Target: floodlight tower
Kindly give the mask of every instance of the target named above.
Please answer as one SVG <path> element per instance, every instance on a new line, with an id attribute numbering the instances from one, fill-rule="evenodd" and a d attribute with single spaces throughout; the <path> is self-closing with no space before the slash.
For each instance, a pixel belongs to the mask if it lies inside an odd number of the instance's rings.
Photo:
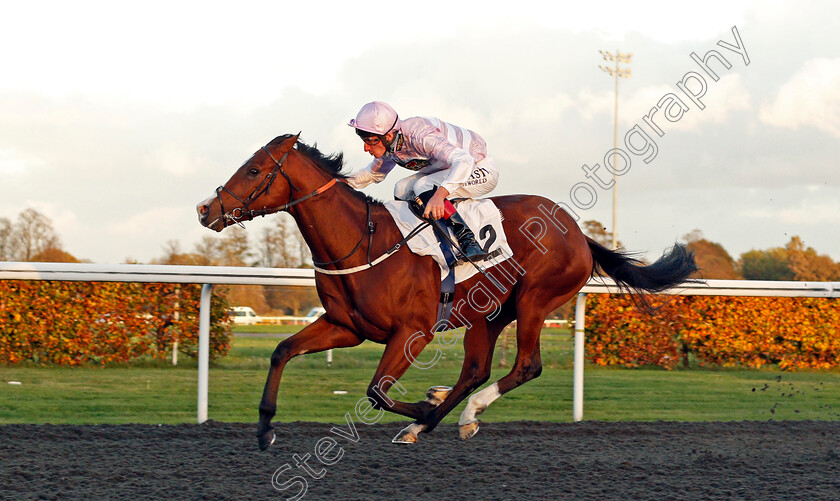
<path id="1" fill-rule="evenodd" d="M 632 53 L 622 53 L 616 49 L 615 54 L 603 50 L 599 50 L 605 61 L 613 61 L 615 64 L 614 68 L 600 65 L 600 69 L 606 72 L 615 79 L 615 100 L 614 123 L 614 141 L 613 168 L 615 169 L 617 158 L 615 151 L 618 147 L 618 86 L 619 78 L 631 78 L 631 70 L 627 67 L 621 67 L 620 64 L 628 65 L 631 61 Z M 615 172 L 613 172 L 613 204 L 612 227 L 612 245 L 613 249 L 617 249 L 617 178 Z"/>

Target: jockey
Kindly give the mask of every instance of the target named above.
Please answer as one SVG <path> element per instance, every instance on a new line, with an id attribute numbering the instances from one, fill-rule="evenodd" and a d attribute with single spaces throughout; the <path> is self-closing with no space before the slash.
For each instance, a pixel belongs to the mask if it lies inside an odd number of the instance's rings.
<path id="1" fill-rule="evenodd" d="M 408 201 L 417 215 L 432 220 L 441 220 L 452 229 L 465 256 L 473 262 L 488 257 L 476 241 L 473 233 L 447 198 L 473 198 L 485 195 L 495 188 L 499 175 L 492 158 L 487 156 L 485 140 L 475 132 L 444 122 L 436 118 L 414 117 L 400 120 L 395 110 L 387 103 L 376 101 L 364 105 L 355 118 L 349 122 L 364 143 L 364 149 L 375 158 L 367 167 L 356 172 L 348 178 L 348 184 L 357 189 L 382 181 L 395 166 L 399 165 L 417 173 L 395 183 L 395 199 Z"/>

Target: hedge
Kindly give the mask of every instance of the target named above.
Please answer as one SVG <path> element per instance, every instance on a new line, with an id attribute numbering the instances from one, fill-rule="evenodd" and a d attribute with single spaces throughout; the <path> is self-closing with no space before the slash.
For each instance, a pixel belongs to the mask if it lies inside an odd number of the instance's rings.
<path id="1" fill-rule="evenodd" d="M 809 368 L 826 369 L 840 365 L 840 303 L 837 299 L 819 298 L 734 297 L 710 296 L 656 296 L 653 303 L 661 307 L 656 314 L 650 315 L 637 309 L 627 295 L 590 294 L 587 299 L 586 347 L 588 360 L 600 365 L 643 366 L 658 366 L 669 369 L 688 364 L 692 355 L 701 366 L 738 366 L 755 368 L 773 364 L 784 370 Z"/>
<path id="2" fill-rule="evenodd" d="M 29 361 L 38 364 L 75 365 L 90 363 L 102 364 L 133 361 L 143 357 L 166 358 L 177 338 L 179 351 L 192 356 L 197 354 L 200 285 L 39 281 L 0 281 L 0 363 L 13 364 Z M 224 356 L 230 349 L 230 329 L 227 302 L 224 289 L 217 288 L 214 292 L 211 308 L 210 358 Z"/>

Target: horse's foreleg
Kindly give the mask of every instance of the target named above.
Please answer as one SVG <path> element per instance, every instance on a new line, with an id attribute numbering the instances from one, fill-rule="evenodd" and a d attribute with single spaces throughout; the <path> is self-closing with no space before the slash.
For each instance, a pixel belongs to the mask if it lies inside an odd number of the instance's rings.
<path id="1" fill-rule="evenodd" d="M 270 422 L 276 412 L 277 395 L 283 370 L 287 362 L 296 356 L 304 354 L 324 351 L 329 349 L 356 346 L 364 340 L 348 329 L 331 323 L 323 316 L 296 334 L 279 343 L 271 356 L 271 363 L 264 390 L 259 407 L 259 421 L 257 434 L 260 449 L 265 450 L 274 440 L 274 432 Z"/>

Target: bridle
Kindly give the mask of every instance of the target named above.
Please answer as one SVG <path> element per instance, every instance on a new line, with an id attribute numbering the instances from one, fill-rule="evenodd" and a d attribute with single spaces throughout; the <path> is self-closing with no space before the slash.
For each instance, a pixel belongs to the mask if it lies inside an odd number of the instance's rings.
<path id="1" fill-rule="evenodd" d="M 283 165 L 291 150 L 287 151 L 278 161 L 264 145 L 261 149 L 267 153 L 275 165 L 272 170 L 254 189 L 244 200 L 224 186 L 219 186 L 216 190 L 216 196 L 220 205 L 223 223 L 223 228 L 228 226 L 228 221 L 244 227 L 242 221 L 286 210 L 308 199 L 323 193 L 336 184 L 337 178 L 332 179 L 314 191 L 297 199 L 292 199 L 294 191 L 300 191 L 294 184 L 289 176 L 283 169 Z M 369 199 L 366 203 L 366 210 L 367 228 L 354 248 L 345 257 L 327 262 L 318 262 L 313 260 L 314 269 L 322 274 L 337 275 L 342 275 L 354 273 L 373 267 L 397 252 L 406 242 L 418 234 L 428 223 L 421 224 L 399 242 L 376 259 L 371 260 L 371 250 L 373 246 L 373 235 L 376 230 L 376 223 L 371 220 L 370 204 Z M 251 209 L 250 204 L 259 197 L 268 192 L 279 172 L 288 182 L 290 189 L 289 202 L 278 207 L 268 208 L 264 206 L 260 209 Z M 368 240 L 367 259 L 367 264 L 347 269 L 337 270 L 328 270 L 320 267 L 335 264 L 344 261 L 356 253 L 364 242 L 366 235 Z M 242 205 L 226 213 L 221 196 L 222 192 L 228 193 Z"/>
<path id="2" fill-rule="evenodd" d="M 228 220 L 233 224 L 238 224 L 244 227 L 243 220 L 249 220 L 253 218 L 287 210 L 291 207 L 322 193 L 326 191 L 338 181 L 334 178 L 316 190 L 297 199 L 293 199 L 293 192 L 300 191 L 282 167 L 291 150 L 287 151 L 278 161 L 264 145 L 261 149 L 266 152 L 275 164 L 273 168 L 244 200 L 224 186 L 219 186 L 216 190 L 216 196 L 219 203 L 224 227 L 229 225 Z M 251 209 L 250 204 L 262 195 L 267 193 L 277 176 L 278 172 L 285 178 L 290 187 L 289 202 L 280 206 L 269 208 L 265 206 L 258 209 Z M 227 193 L 242 205 L 226 213 L 221 195 L 222 191 Z"/>

